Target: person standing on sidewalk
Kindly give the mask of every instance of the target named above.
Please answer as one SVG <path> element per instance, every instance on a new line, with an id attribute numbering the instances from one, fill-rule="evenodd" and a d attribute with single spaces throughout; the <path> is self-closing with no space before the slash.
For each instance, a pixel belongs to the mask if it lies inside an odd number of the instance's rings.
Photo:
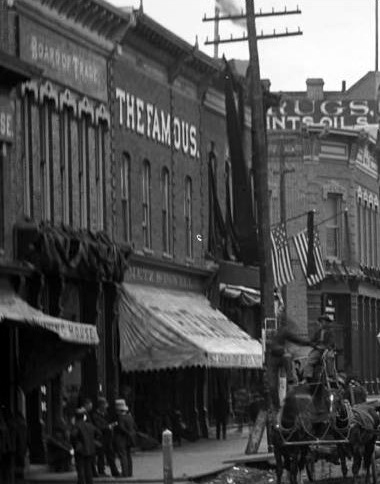
<path id="1" fill-rule="evenodd" d="M 120 459 L 123 477 L 131 477 L 133 474 L 133 466 L 131 452 L 131 448 L 135 445 L 136 435 L 136 428 L 134 420 L 124 399 L 117 399 L 115 402 L 115 409 L 117 417 L 117 421 L 114 430 L 114 443 L 116 452 Z"/>
<path id="2" fill-rule="evenodd" d="M 97 471 L 100 476 L 106 476 L 105 469 L 105 458 L 106 460 L 111 472 L 112 476 L 117 477 L 119 473 L 115 463 L 115 455 L 112 442 L 113 436 L 112 427 L 110 424 L 108 416 L 108 404 L 107 399 L 103 397 L 99 397 L 97 401 L 97 407 L 92 415 L 93 421 L 94 424 L 102 435 L 101 444 L 103 444 L 96 449 L 97 461 Z"/>
<path id="3" fill-rule="evenodd" d="M 86 413 L 86 409 L 82 407 L 77 409 L 75 413 L 75 422 L 74 427 L 71 433 L 71 440 L 74 450 L 74 454 L 78 480 L 78 484 L 93 484 L 93 466 L 96 449 L 95 444 L 95 440 L 101 437 L 99 432 L 93 424 L 85 420 Z"/>
<path id="4" fill-rule="evenodd" d="M 216 437 L 219 441 L 222 433 L 223 440 L 226 440 L 226 430 L 229 412 L 229 401 L 228 396 L 225 392 L 221 392 L 217 394 L 214 403 L 214 407 L 216 426 Z"/>

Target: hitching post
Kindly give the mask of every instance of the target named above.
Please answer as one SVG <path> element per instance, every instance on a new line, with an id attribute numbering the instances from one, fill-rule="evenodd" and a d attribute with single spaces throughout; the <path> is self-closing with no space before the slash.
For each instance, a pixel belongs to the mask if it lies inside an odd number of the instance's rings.
<path id="1" fill-rule="evenodd" d="M 163 431 L 162 436 L 163 463 L 163 480 L 164 484 L 173 484 L 173 469 L 172 456 L 173 452 L 172 433 L 170 430 L 167 429 Z"/>

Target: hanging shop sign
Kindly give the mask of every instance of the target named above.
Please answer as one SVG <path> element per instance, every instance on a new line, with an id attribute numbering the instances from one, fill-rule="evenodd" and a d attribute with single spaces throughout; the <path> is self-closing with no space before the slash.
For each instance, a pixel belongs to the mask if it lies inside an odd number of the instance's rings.
<path id="1" fill-rule="evenodd" d="M 14 140 L 14 103 L 4 96 L 0 96 L 0 141 L 5 142 L 12 143 Z"/>
<path id="2" fill-rule="evenodd" d="M 174 146 L 176 151 L 181 151 L 185 154 L 193 158 L 199 158 L 199 153 L 196 126 L 176 116 L 171 117 L 169 113 L 153 104 L 138 97 L 120 88 L 116 88 L 116 98 L 118 105 L 117 109 L 119 124 L 129 130 L 168 147 Z"/>
<path id="3" fill-rule="evenodd" d="M 344 129 L 357 125 L 365 125 L 377 123 L 377 105 L 376 101 L 368 100 L 326 100 L 320 101 L 302 98 L 304 99 L 285 99 L 281 102 L 279 107 L 269 109 L 267 115 L 267 130 L 296 130 L 300 128 L 301 124 L 309 125 L 314 124 L 326 125 L 332 128 Z"/>
<path id="4" fill-rule="evenodd" d="M 91 97 L 107 102 L 107 66 L 106 59 L 90 50 L 80 46 L 76 42 L 65 37 L 28 19 L 20 17 L 20 57 L 25 60 L 43 69 L 44 76 L 64 84 Z"/>

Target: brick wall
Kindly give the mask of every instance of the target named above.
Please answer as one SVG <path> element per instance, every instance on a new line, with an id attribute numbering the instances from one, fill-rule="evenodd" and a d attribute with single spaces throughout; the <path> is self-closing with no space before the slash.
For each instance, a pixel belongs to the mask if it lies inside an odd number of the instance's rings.
<path id="1" fill-rule="evenodd" d="M 123 125 L 120 124 L 120 101 L 115 99 L 114 119 L 115 129 L 116 171 L 120 174 L 120 163 L 123 153 L 129 153 L 131 160 L 131 184 L 132 242 L 136 251 L 143 251 L 142 220 L 142 164 L 144 159 L 150 160 L 151 168 L 151 202 L 152 250 L 155 257 L 164 258 L 162 240 L 162 212 L 161 174 L 163 167 L 168 167 L 171 175 L 171 183 L 172 261 L 198 266 L 204 264 L 204 254 L 207 249 L 208 215 L 208 178 L 207 165 L 209 152 L 213 143 L 217 159 L 217 182 L 220 199 L 224 200 L 225 191 L 224 182 L 224 167 L 226 144 L 224 118 L 208 110 L 201 104 L 196 86 L 183 77 L 178 77 L 172 85 L 168 83 L 165 68 L 133 51 L 129 51 L 115 62 L 115 87 L 121 89 L 125 95 L 132 95 L 142 100 L 146 111 L 148 103 L 154 106 L 159 113 L 171 114 L 196 128 L 197 152 L 196 157 L 175 148 L 172 137 L 171 147 L 147 135 L 147 125 L 144 134 L 138 134 L 135 129 L 126 127 L 126 103 L 122 102 L 123 116 Z M 184 193 L 186 176 L 191 177 L 193 190 L 193 237 L 194 257 L 191 262 L 186 256 L 186 236 L 184 210 Z M 121 185 L 118 181 L 116 189 L 118 201 L 118 220 L 122 221 L 121 212 Z M 117 234 L 118 240 L 122 240 L 123 235 L 122 225 L 120 221 Z M 147 121 L 145 110 L 143 120 Z"/>

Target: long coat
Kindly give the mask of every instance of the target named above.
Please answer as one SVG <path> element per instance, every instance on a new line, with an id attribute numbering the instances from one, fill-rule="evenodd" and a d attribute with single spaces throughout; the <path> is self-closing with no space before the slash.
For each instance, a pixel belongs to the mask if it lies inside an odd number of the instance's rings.
<path id="1" fill-rule="evenodd" d="M 71 433 L 71 440 L 75 453 L 85 457 L 94 456 L 96 452 L 95 440 L 99 439 L 100 435 L 99 431 L 92 423 L 84 421 L 80 421 L 75 423 L 74 427 Z"/>
<path id="2" fill-rule="evenodd" d="M 117 424 L 114 430 L 114 440 L 116 448 L 125 447 L 133 447 L 136 443 L 136 426 L 132 416 L 130 412 L 118 415 L 117 418 Z"/>

